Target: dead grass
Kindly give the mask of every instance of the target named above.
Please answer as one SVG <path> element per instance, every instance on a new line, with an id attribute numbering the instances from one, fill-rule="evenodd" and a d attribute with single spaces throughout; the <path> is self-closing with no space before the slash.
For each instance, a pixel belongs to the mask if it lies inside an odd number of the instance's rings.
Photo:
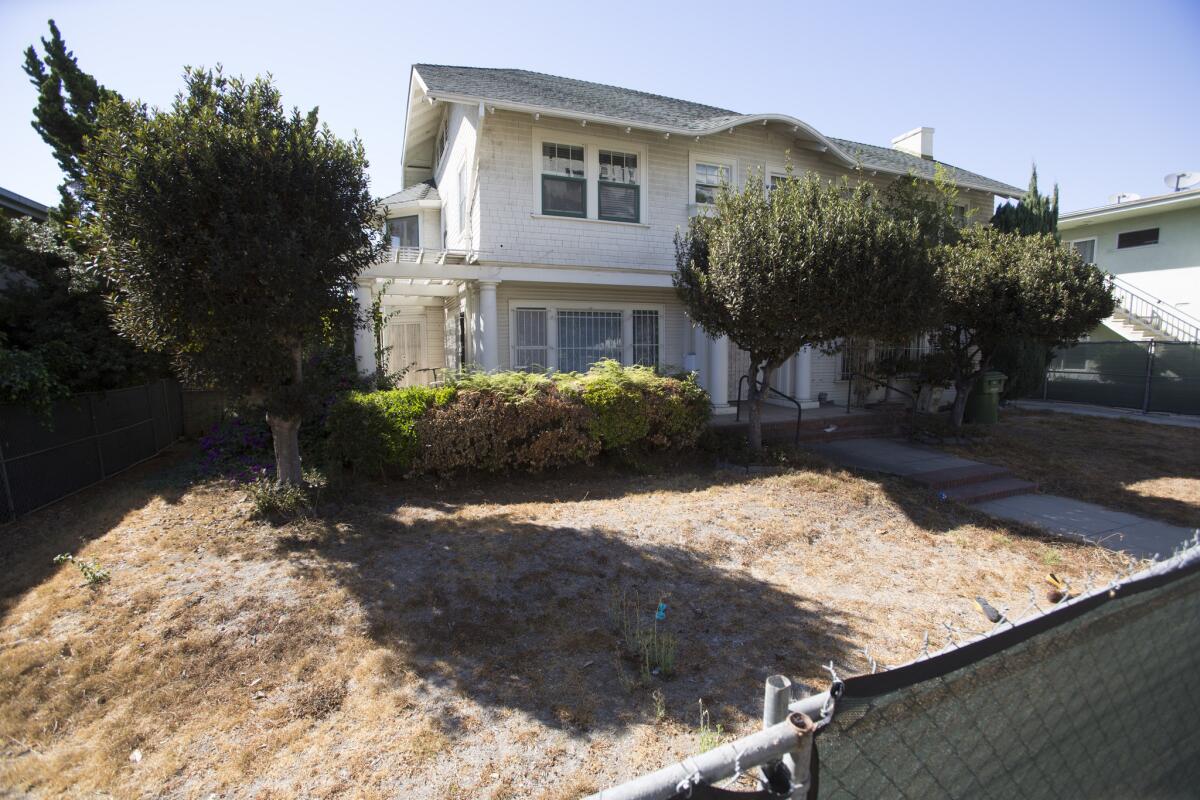
<path id="1" fill-rule="evenodd" d="M 755 727 L 762 679 L 777 671 L 818 687 L 830 658 L 850 672 L 863 666 L 862 650 L 893 666 L 916 656 L 926 629 L 935 647 L 945 642 L 944 622 L 975 631 L 986 627 L 968 599 L 982 594 L 998 607 L 1023 608 L 1048 568 L 1081 586 L 1088 572 L 1105 581 L 1120 564 L 1103 550 L 1035 538 L 953 507 L 929 505 L 925 494 L 899 483 L 866 480 L 815 463 L 764 478 L 709 472 L 631 476 L 596 471 L 514 481 L 400 484 L 339 497 L 317 517 L 276 528 L 254 519 L 244 490 L 218 485 L 185 486 L 156 476 L 156 462 L 5 528 L 0 639 L 0 786 L 34 795 L 196 797 L 573 798 L 693 753 L 697 744 L 700 700 L 729 736 Z M 648 619 L 660 597 L 668 606 L 663 628 L 679 638 L 676 677 L 644 683 L 618 657 L 620 632 L 606 611 L 618 590 L 646 597 Z M 67 549 L 109 567 L 111 582 L 89 589 L 72 566 L 49 566 L 50 553 Z"/>
<path id="2" fill-rule="evenodd" d="M 966 445 L 945 447 L 961 455 L 1003 465 L 1021 477 L 1039 483 L 1043 492 L 1068 496 L 1187 527 L 1200 527 L 1200 429 L 1164 426 L 1124 419 L 1109 419 L 1059 413 L 1007 410 L 990 432 Z"/>

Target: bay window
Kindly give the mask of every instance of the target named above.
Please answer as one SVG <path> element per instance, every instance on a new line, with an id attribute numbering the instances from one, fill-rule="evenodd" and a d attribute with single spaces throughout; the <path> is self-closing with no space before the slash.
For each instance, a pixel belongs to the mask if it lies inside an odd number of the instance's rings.
<path id="1" fill-rule="evenodd" d="M 386 224 L 388 236 L 392 250 L 402 248 L 419 248 L 419 227 L 417 215 L 388 219 Z"/>
<path id="2" fill-rule="evenodd" d="M 542 143 L 542 173 L 541 180 L 542 214 L 579 217 L 586 217 L 586 206 L 587 184 L 584 166 L 584 147 L 551 143 Z"/>

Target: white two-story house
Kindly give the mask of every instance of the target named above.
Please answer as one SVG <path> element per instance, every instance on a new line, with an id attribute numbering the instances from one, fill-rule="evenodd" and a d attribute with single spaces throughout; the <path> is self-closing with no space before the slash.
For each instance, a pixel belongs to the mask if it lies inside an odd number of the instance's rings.
<path id="1" fill-rule="evenodd" d="M 382 292 L 390 370 L 408 366 L 408 382 L 429 382 L 438 370 L 472 366 L 486 370 L 517 368 L 582 370 L 603 357 L 669 369 L 693 368 L 719 411 L 736 391 L 744 357 L 726 338 L 712 338 L 690 321 L 673 288 L 674 236 L 710 204 L 723 181 L 739 186 L 757 169 L 771 182 L 783 176 L 789 162 L 797 174 L 808 171 L 883 184 L 911 173 L 931 180 L 935 171 L 931 128 L 917 128 L 883 147 L 830 138 L 801 120 L 784 113 L 746 114 L 611 86 L 519 70 L 421 65 L 412 68 L 403 147 L 404 189 L 381 202 L 391 246 L 388 257 L 360 276 L 358 297 L 363 308 Z M 777 387 L 811 405 L 821 393 L 845 393 L 839 358 L 805 349 L 777 374 Z M 1019 197 L 1023 190 L 950 165 L 942 165 L 959 187 L 962 210 L 989 219 L 996 197 Z M 375 370 L 371 333 L 361 331 L 355 352 L 361 370 Z"/>

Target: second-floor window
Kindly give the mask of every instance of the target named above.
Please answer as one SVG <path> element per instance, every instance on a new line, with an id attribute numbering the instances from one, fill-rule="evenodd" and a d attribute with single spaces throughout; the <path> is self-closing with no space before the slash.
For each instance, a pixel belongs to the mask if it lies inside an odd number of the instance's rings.
<path id="1" fill-rule="evenodd" d="M 640 215 L 640 196 L 638 168 L 638 158 L 636 154 L 603 150 L 598 153 L 599 163 L 598 194 L 598 218 L 606 220 L 638 222 Z"/>
<path id="2" fill-rule="evenodd" d="M 1117 241 L 1117 249 L 1123 249 L 1156 244 L 1159 242 L 1159 228 L 1142 229 L 1118 234 Z"/>
<path id="3" fill-rule="evenodd" d="M 550 215 L 586 217 L 587 184 L 584 165 L 584 147 L 553 143 L 544 143 L 542 150 L 542 174 L 541 179 L 542 201 L 542 213 Z"/>
<path id="4" fill-rule="evenodd" d="M 392 249 L 407 248 L 419 248 L 419 235 L 418 216 L 412 215 L 387 220 L 387 231 Z"/>
<path id="5" fill-rule="evenodd" d="M 732 183 L 732 170 L 728 164 L 697 161 L 695 165 L 694 182 L 694 196 L 696 204 L 714 204 L 722 184 Z"/>

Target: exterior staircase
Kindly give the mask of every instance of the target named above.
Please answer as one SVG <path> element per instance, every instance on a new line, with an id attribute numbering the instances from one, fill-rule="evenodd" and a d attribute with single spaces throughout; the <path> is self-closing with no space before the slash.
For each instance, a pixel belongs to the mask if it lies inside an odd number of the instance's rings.
<path id="1" fill-rule="evenodd" d="M 908 478 L 937 491 L 943 498 L 967 504 L 973 504 L 1023 494 L 1034 493 L 1038 484 L 1015 478 L 1007 468 L 986 464 L 977 464 L 970 466 L 954 467 L 909 475 Z"/>
<path id="2" fill-rule="evenodd" d="M 1169 303 L 1137 288 L 1116 276 L 1110 276 L 1114 298 L 1117 306 L 1113 316 L 1104 321 L 1105 325 L 1128 341 L 1153 341 L 1200 342 L 1200 321 Z"/>

